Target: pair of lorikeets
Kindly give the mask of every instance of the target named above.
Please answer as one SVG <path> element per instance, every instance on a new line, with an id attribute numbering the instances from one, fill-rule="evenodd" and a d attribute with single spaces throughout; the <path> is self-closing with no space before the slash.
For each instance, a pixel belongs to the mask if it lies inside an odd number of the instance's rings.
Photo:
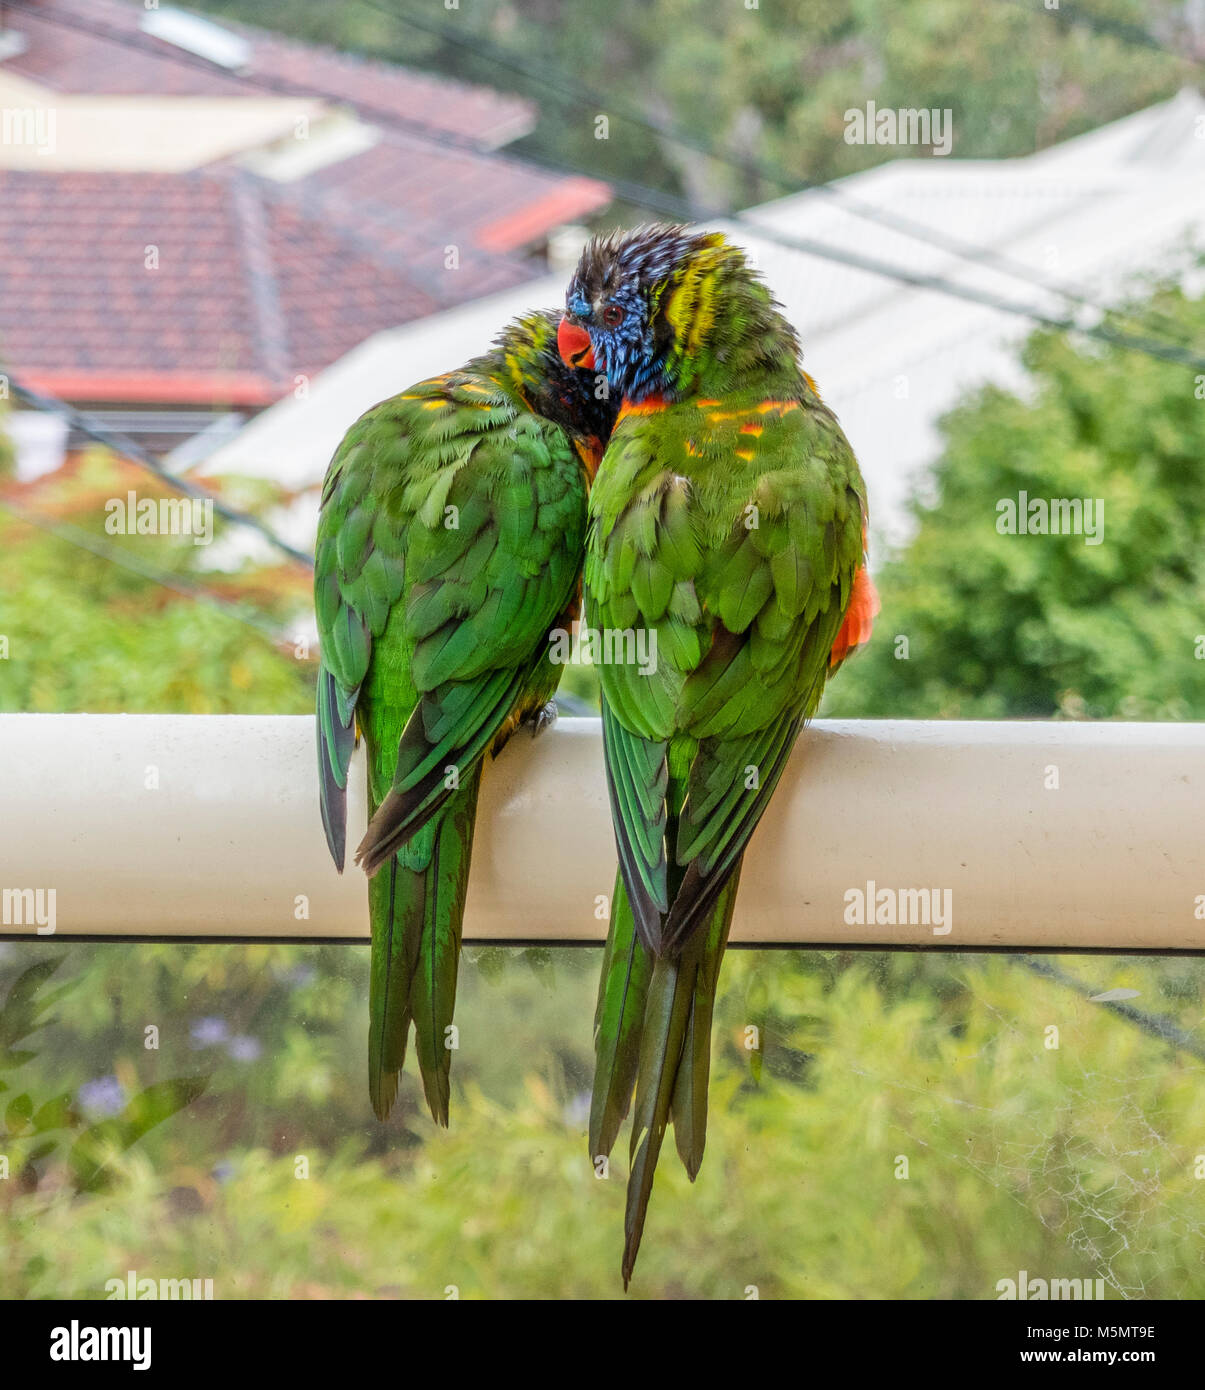
<path id="1" fill-rule="evenodd" d="M 720 235 L 654 225 L 589 244 L 568 288 L 565 314 L 531 313 L 507 327 L 490 353 L 378 404 L 349 429 L 325 477 L 316 553 L 315 597 L 322 655 L 317 702 L 322 821 L 337 866 L 345 861 L 347 773 L 358 730 L 366 745 L 371 820 L 355 857 L 371 877 L 370 1097 L 381 1119 L 393 1105 L 411 1026 L 426 1098 L 436 1122 L 448 1123 L 451 1028 L 477 797 L 484 763 L 520 725 L 544 726 L 560 674 L 551 643 L 578 618 L 582 587 L 591 628 L 655 633 L 657 661 L 599 666 L 606 773 L 619 861 L 595 1019 L 596 1068 L 589 1128 L 590 1158 L 608 1154 L 635 1096 L 622 1277 L 630 1281 L 667 1123 L 692 1180 L 703 1159 L 713 1003 L 745 849 L 830 672 L 867 636 L 877 603 L 864 567 L 866 500 L 858 465 L 838 423 L 800 367 L 797 337 L 739 248 Z"/>

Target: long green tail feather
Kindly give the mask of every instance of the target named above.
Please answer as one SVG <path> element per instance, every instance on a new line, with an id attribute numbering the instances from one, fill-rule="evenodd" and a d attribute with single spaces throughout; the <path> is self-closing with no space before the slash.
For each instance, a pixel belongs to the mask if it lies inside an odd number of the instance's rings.
<path id="1" fill-rule="evenodd" d="M 424 927 L 417 966 L 410 983 L 410 1011 L 415 1027 L 415 1049 L 428 1105 L 436 1122 L 446 1127 L 449 1120 L 450 1074 L 453 1046 L 448 1031 L 453 1023 L 463 920 L 471 858 L 474 824 L 481 770 L 479 765 L 440 821 L 429 870 Z"/>
<path id="2" fill-rule="evenodd" d="M 591 1161 L 609 1154 L 629 1108 L 636 1079 L 647 994 L 653 966 L 652 958 L 639 939 L 634 916 L 621 876 L 617 872 L 607 944 L 600 979 L 594 1029 L 596 1059 L 590 1117 L 589 1140 Z"/>
<path id="3" fill-rule="evenodd" d="M 649 987 L 640 1050 L 625 1217 L 625 1244 L 622 1269 L 625 1290 L 630 1282 L 642 1237 L 657 1164 L 667 1123 L 673 1118 L 678 1149 L 692 1181 L 700 1168 L 705 1141 L 712 1013 L 720 966 L 727 941 L 739 874 L 724 888 L 704 929 L 695 934 L 677 958 L 662 957 L 655 962 Z"/>
<path id="4" fill-rule="evenodd" d="M 422 931 L 422 907 L 426 898 L 427 871 L 405 869 L 395 857 L 388 867 L 369 881 L 369 905 L 372 936 L 370 978 L 369 1085 L 371 1103 L 378 1120 L 386 1119 L 397 1096 L 398 1077 L 404 1062 L 410 1022 L 409 989 Z"/>
<path id="5" fill-rule="evenodd" d="M 671 1104 L 671 1115 L 678 1154 L 692 1182 L 696 1177 L 702 1162 L 706 1136 L 711 1048 L 711 1030 L 719 972 L 728 936 L 740 875 L 740 865 L 720 894 L 708 932 L 720 932 L 700 959 L 685 1037 Z"/>
<path id="6" fill-rule="evenodd" d="M 415 1049 L 428 1105 L 437 1124 L 448 1125 L 451 1057 L 447 1031 L 453 1020 L 460 947 L 480 772 L 478 767 L 436 823 L 419 834 L 430 839 L 430 857 L 422 869 L 406 867 L 405 858 L 422 857 L 423 846 L 416 840 L 369 881 L 372 950 L 370 984 L 369 1087 L 374 1113 L 384 1121 L 395 1101 L 411 1023 L 415 1024 Z"/>

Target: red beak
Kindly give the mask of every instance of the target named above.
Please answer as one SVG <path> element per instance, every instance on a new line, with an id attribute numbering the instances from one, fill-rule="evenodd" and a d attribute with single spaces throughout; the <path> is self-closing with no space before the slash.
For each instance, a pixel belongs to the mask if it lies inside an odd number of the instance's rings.
<path id="1" fill-rule="evenodd" d="M 590 338 L 586 330 L 563 317 L 559 325 L 557 335 L 558 349 L 563 362 L 571 368 L 592 369 L 595 365 L 594 354 Z"/>

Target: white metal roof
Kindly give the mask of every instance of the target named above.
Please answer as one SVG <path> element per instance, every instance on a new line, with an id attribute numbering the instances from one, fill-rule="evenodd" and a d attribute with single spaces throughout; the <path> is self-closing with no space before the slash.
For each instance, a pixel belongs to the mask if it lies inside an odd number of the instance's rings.
<path id="1" fill-rule="evenodd" d="M 1205 99 L 1189 92 L 1034 156 L 1009 160 L 901 159 L 842 181 L 837 187 L 852 198 L 1001 254 L 1098 302 L 1110 302 L 1130 288 L 1136 275 L 1172 268 L 1185 248 L 1205 243 Z M 845 426 L 868 482 L 874 533 L 896 539 L 907 532 L 906 500 L 938 453 L 937 419 L 967 390 L 988 381 L 1015 388 L 1023 385 L 1014 350 L 1029 328 L 1028 320 L 767 242 L 746 222 L 725 228 L 749 249 L 801 335 L 805 365 Z M 318 484 L 343 431 L 366 407 L 414 382 L 476 355 L 510 317 L 528 308 L 560 304 L 566 276 L 558 274 L 373 337 L 314 379 L 306 400 L 289 399 L 271 407 L 204 463 L 205 472 L 266 475 L 296 489 Z M 1066 307 L 1058 296 L 854 214 L 841 200 L 821 192 L 806 192 L 751 209 L 749 219 L 783 236 L 809 239 L 994 293 L 1011 301 L 1058 314 Z"/>

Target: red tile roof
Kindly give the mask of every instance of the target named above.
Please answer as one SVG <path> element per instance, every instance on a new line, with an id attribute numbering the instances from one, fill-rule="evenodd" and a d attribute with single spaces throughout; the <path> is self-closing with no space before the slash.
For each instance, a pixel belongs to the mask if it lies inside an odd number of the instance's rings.
<path id="1" fill-rule="evenodd" d="M 463 263 L 467 247 L 501 256 L 540 242 L 554 227 L 599 211 L 611 201 L 608 186 L 590 178 L 552 175 L 514 158 L 479 155 L 437 146 L 408 134 L 392 132 L 367 151 L 320 169 L 304 180 L 307 193 L 321 195 L 330 214 L 372 236 L 374 243 L 412 256 L 418 264 L 443 267 L 445 246 L 457 245 Z M 469 297 L 466 286 L 446 283 L 444 289 L 459 302 Z"/>
<path id="2" fill-rule="evenodd" d="M 524 282 L 540 269 L 520 254 L 558 225 L 605 208 L 610 190 L 595 179 L 564 177 L 483 148 L 530 125 L 532 108 L 520 99 L 295 42 L 222 20 L 221 25 L 251 39 L 250 77 L 283 81 L 369 107 L 364 118 L 382 132 L 377 145 L 286 184 L 274 183 L 227 162 L 190 175 L 0 171 L 0 360 L 40 389 L 78 401 L 266 404 L 293 388 L 294 376 L 317 372 L 376 331 Z M 239 96 L 263 94 L 253 83 L 139 31 L 145 8 L 120 0 L 45 0 L 36 10 L 8 8 L 8 26 L 28 36 L 27 50 L 0 66 L 55 89 L 71 93 Z M 160 270 L 143 268 L 147 245 L 159 246 Z M 445 264 L 454 245 L 459 264 Z M 433 134 L 414 134 L 415 121 Z"/>
<path id="3" fill-rule="evenodd" d="M 287 199 L 269 197 L 262 181 L 230 169 L 189 175 L 0 172 L 0 360 L 36 389 L 78 400 L 265 405 L 293 389 L 295 376 L 314 374 L 375 332 L 437 311 L 441 302 L 394 257 L 380 254 L 322 220 L 314 220 Z M 157 248 L 158 269 L 147 268 L 148 247 Z M 511 284 L 524 277 L 515 267 Z"/>
<path id="4" fill-rule="evenodd" d="M 270 94 L 276 83 L 362 107 L 368 124 L 387 123 L 383 144 L 311 176 L 302 182 L 343 189 L 345 196 L 369 200 L 381 210 L 399 246 L 414 252 L 404 230 L 419 221 L 423 230 L 434 221 L 443 229 L 438 243 L 463 245 L 466 240 L 501 255 L 539 243 L 556 225 L 598 212 L 610 202 L 610 191 L 602 181 L 547 172 L 522 161 L 493 155 L 489 149 L 527 131 L 534 123 L 535 108 L 526 100 L 384 63 L 349 56 L 220 19 L 220 26 L 250 39 L 252 60 L 242 73 L 233 73 L 139 30 L 146 9 L 122 0 L 42 0 L 35 9 L 11 9 L 9 25 L 29 39 L 27 50 L 2 64 L 4 68 L 60 91 L 91 94 L 241 96 Z"/>
<path id="5" fill-rule="evenodd" d="M 120 0 L 26 0 L 22 7 L 6 10 L 7 27 L 29 37 L 27 51 L 5 62 L 5 68 L 59 91 L 76 94 L 242 96 L 255 88 L 245 79 L 145 32 L 139 28 L 148 11 L 143 5 Z M 216 25 L 250 39 L 253 54 L 243 77 L 288 82 L 411 119 L 418 117 L 437 129 L 495 144 L 524 134 L 534 125 L 535 107 L 524 99 L 383 62 L 348 55 L 238 23 L 223 16 L 211 16 Z M 130 42 L 118 44 L 99 35 L 106 30 Z"/>

